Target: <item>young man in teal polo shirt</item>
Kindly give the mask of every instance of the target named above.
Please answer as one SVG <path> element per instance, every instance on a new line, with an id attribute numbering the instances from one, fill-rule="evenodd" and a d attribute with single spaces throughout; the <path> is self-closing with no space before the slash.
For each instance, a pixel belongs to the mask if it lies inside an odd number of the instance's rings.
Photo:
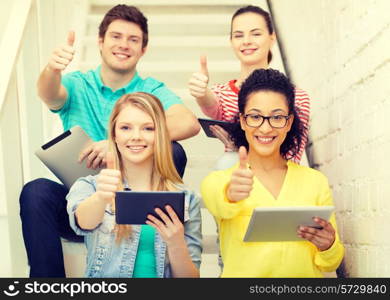
<path id="1" fill-rule="evenodd" d="M 51 111 L 59 114 L 65 131 L 76 125 L 81 126 L 94 141 L 92 145 L 83 150 L 79 158 L 80 162 L 86 159 L 88 167 L 94 168 L 105 165 L 104 158 L 107 150 L 106 129 L 110 113 L 116 101 L 124 94 L 139 91 L 151 93 L 159 98 L 166 113 L 168 128 L 172 141 L 182 140 L 196 135 L 201 129 L 194 114 L 185 107 L 180 99 L 162 83 L 150 77 L 143 79 L 137 74 L 136 65 L 145 52 L 148 41 L 147 20 L 137 8 L 125 5 L 117 5 L 106 14 L 99 28 L 99 47 L 102 59 L 100 66 L 85 73 L 73 72 L 62 76 L 62 72 L 72 60 L 75 52 L 73 46 L 75 38 L 73 31 L 68 34 L 67 44 L 55 50 L 46 67 L 42 72 L 38 81 L 38 94 Z M 68 191 L 64 186 L 46 179 L 37 179 L 25 185 L 20 196 L 21 213 L 23 235 L 30 266 L 30 277 L 65 277 L 62 249 L 60 236 L 71 240 L 83 240 L 75 234 L 69 226 L 65 197 Z M 183 175 L 186 162 L 184 150 L 177 142 L 173 142 L 174 161 L 179 173 Z"/>

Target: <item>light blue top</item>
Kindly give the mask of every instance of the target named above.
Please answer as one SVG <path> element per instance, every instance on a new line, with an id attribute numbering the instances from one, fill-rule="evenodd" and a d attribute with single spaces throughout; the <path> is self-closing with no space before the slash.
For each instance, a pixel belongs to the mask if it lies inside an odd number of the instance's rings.
<path id="1" fill-rule="evenodd" d="M 83 230 L 77 224 L 75 217 L 75 211 L 80 203 L 82 201 L 96 192 L 96 176 L 91 175 L 77 180 L 71 188 L 66 198 L 68 202 L 67 209 L 69 215 L 70 225 L 76 234 L 85 236 L 85 242 L 87 249 L 87 260 L 85 277 L 112 277 L 116 278 L 125 277 L 132 277 L 140 239 L 141 225 L 132 225 L 132 233 L 130 238 L 124 238 L 119 245 L 115 241 L 115 234 L 113 231 L 115 224 L 115 215 L 110 210 L 108 205 L 105 211 L 102 223 L 92 230 Z M 202 245 L 201 224 L 200 200 L 194 192 L 186 190 L 184 186 L 177 187 L 185 192 L 185 214 L 184 231 L 185 239 L 192 261 L 199 270 L 201 260 Z M 154 238 L 154 249 L 156 260 L 156 274 L 158 278 L 167 277 L 173 277 L 167 252 L 166 244 L 158 232 L 156 232 Z"/>
<path id="2" fill-rule="evenodd" d="M 156 260 L 154 250 L 154 244 L 155 228 L 149 225 L 141 225 L 141 231 L 140 238 L 137 255 L 136 257 L 133 274 L 133 278 L 156 278 Z"/>
<path id="3" fill-rule="evenodd" d="M 85 73 L 78 71 L 69 73 L 62 76 L 62 83 L 68 92 L 68 97 L 65 103 L 61 109 L 52 111 L 59 114 L 63 124 L 64 130 L 67 130 L 74 126 L 78 125 L 83 128 L 90 137 L 95 141 L 107 139 L 107 134 L 106 130 L 111 111 L 116 101 L 124 94 L 135 92 L 146 92 L 154 95 L 160 100 L 165 111 L 174 104 L 183 104 L 182 100 L 165 86 L 165 84 L 150 77 L 143 79 L 136 73 L 131 81 L 125 86 L 113 92 L 110 88 L 104 85 L 100 75 L 101 68 L 100 66 L 95 70 L 91 70 Z"/>

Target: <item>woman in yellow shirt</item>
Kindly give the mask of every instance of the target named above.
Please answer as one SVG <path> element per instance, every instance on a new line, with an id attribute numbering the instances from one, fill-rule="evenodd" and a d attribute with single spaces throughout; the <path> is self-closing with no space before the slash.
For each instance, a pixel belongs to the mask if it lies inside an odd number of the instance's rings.
<path id="1" fill-rule="evenodd" d="M 344 248 L 339 239 L 336 228 L 335 215 L 332 215 L 329 222 L 319 218 L 314 219 L 323 229 L 302 226 L 297 229 L 297 234 L 303 241 L 281 242 L 244 242 L 243 239 L 254 207 L 281 206 L 317 206 L 334 205 L 326 176 L 316 170 L 296 164 L 286 159 L 288 153 L 295 153 L 299 151 L 303 129 L 294 106 L 294 86 L 281 72 L 271 69 L 260 69 L 254 71 L 242 85 L 239 95 L 239 121 L 236 128 L 231 135 L 239 151 L 240 161 L 230 169 L 212 172 L 202 182 L 201 192 L 206 206 L 216 219 L 219 227 L 221 253 L 224 265 L 221 277 L 323 277 L 322 272 L 333 272 L 340 264 L 344 254 Z"/>

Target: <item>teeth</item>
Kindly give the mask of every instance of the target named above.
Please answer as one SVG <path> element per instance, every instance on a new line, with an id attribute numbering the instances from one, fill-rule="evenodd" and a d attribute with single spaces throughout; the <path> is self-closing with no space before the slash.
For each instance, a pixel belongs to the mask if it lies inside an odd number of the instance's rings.
<path id="1" fill-rule="evenodd" d="M 243 50 L 243 53 L 246 54 L 250 54 L 254 52 L 256 50 L 254 49 L 246 49 L 248 50 Z"/>
<path id="2" fill-rule="evenodd" d="M 140 150 L 145 148 L 145 146 L 128 146 L 129 149 L 134 150 Z"/>
<path id="3" fill-rule="evenodd" d="M 115 56 L 117 56 L 119 58 L 128 58 L 128 56 L 127 55 L 119 54 L 115 54 Z"/>
<path id="4" fill-rule="evenodd" d="M 257 137 L 257 139 L 261 142 L 267 143 L 272 141 L 274 139 L 272 138 L 267 138 Z"/>

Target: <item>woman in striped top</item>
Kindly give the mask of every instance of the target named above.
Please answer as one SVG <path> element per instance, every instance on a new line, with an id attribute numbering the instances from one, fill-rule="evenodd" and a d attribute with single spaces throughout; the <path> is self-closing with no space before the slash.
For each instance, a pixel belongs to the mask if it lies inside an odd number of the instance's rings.
<path id="1" fill-rule="evenodd" d="M 200 60 L 201 68 L 200 72 L 194 73 L 189 82 L 189 88 L 191 95 L 195 97 L 203 112 L 212 119 L 233 122 L 234 118 L 238 113 L 238 93 L 241 85 L 252 72 L 257 69 L 268 69 L 272 56 L 271 49 L 276 39 L 275 34 L 269 13 L 256 6 L 247 6 L 238 9 L 232 17 L 230 39 L 233 50 L 241 64 L 241 70 L 238 79 L 234 79 L 224 84 L 216 84 L 210 90 L 208 87 L 209 78 L 206 57 L 202 56 Z M 296 88 L 295 91 L 295 103 L 298 115 L 304 128 L 303 138 L 300 150 L 297 154 L 287 157 L 295 162 L 299 163 L 302 157 L 308 137 L 308 127 L 310 111 L 310 100 L 306 92 Z M 210 128 L 216 137 L 217 137 L 225 144 L 226 154 L 237 151 L 227 132 L 219 126 L 215 125 Z M 237 161 L 237 155 L 233 154 L 234 159 L 223 160 L 222 165 L 216 168 L 227 168 Z"/>

